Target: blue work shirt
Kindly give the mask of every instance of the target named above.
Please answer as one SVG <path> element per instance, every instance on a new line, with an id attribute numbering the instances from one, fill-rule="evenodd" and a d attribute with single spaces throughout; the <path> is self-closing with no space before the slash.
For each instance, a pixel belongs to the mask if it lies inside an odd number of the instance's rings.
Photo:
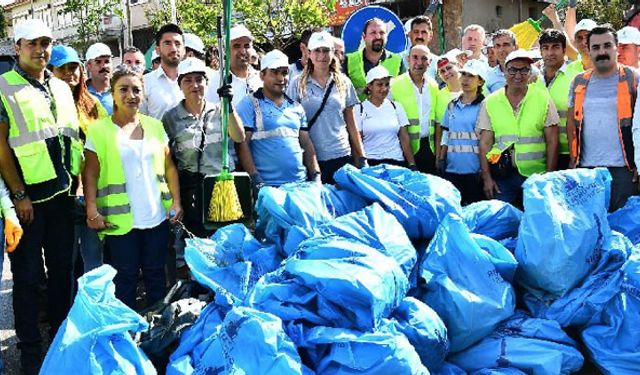
<path id="1" fill-rule="evenodd" d="M 462 102 L 460 97 L 452 101 L 449 105 L 445 113 L 442 125 L 443 129 L 448 129 L 448 134 L 446 168 L 446 172 L 457 174 L 475 174 L 480 170 L 479 153 L 479 141 L 475 131 L 478 115 L 484 95 L 479 95 L 472 103 L 466 104 Z"/>
<path id="2" fill-rule="evenodd" d="M 502 88 L 506 85 L 506 79 L 502 70 L 498 63 L 496 66 L 488 71 L 487 76 L 486 88 L 487 88 L 490 94 Z"/>
<path id="3" fill-rule="evenodd" d="M 307 121 L 304 109 L 301 105 L 286 96 L 282 104 L 278 105 L 264 96 L 261 88 L 255 94 L 246 96 L 239 103 L 236 110 L 244 125 L 246 130 L 252 132 L 252 137 L 249 143 L 254 165 L 267 186 L 279 186 L 286 183 L 304 181 L 306 180 L 306 170 L 303 164 L 303 151 L 300 145 L 298 136 L 292 136 L 302 131 L 307 131 Z M 256 112 L 254 108 L 253 98 L 254 96 L 258 101 L 262 117 L 264 139 L 259 139 L 260 130 L 256 121 Z"/>
<path id="4" fill-rule="evenodd" d="M 91 81 L 88 81 L 87 84 L 88 91 L 96 98 L 97 98 L 110 116 L 113 112 L 113 97 L 110 89 L 102 93 L 98 93 L 91 83 Z"/>

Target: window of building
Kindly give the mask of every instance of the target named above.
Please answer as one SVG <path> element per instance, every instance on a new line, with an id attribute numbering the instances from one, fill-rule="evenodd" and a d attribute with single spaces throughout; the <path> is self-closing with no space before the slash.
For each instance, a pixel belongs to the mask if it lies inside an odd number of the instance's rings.
<path id="1" fill-rule="evenodd" d="M 499 5 L 495 7 L 496 16 L 500 18 L 502 18 L 503 14 L 503 7 Z"/>

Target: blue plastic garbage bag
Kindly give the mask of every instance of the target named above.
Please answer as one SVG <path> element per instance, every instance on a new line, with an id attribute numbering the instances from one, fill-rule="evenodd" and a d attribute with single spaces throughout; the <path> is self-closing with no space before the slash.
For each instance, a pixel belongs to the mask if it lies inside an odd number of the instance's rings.
<path id="1" fill-rule="evenodd" d="M 471 236 L 467 227 L 459 216 L 451 214 L 444 219 L 426 251 L 420 270 L 420 276 L 424 282 L 421 300 L 434 309 L 444 322 L 447 328 L 450 341 L 450 351 L 455 352 L 465 349 L 492 332 L 501 321 L 508 318 L 513 314 L 515 306 L 515 297 L 513 287 L 504 280 L 496 269 L 487 253 L 481 249 Z"/>
<path id="2" fill-rule="evenodd" d="M 524 213 L 520 228 L 515 255 L 519 265 L 517 278 L 519 283 L 541 300 L 547 301 L 559 298 L 579 284 L 595 267 L 599 259 L 596 250 L 601 248 L 610 232 L 607 216 L 611 176 L 605 168 L 596 169 L 576 169 L 531 176 L 524 182 Z"/>
<path id="3" fill-rule="evenodd" d="M 78 279 L 78 291 L 73 305 L 66 319 L 59 329 L 49 349 L 41 369 L 41 374 L 156 374 L 156 370 L 142 350 L 137 347 L 130 334 L 148 329 L 148 323 L 139 315 L 115 297 L 115 286 L 113 282 L 116 272 L 110 265 L 104 265 L 87 273 Z"/>
<path id="4" fill-rule="evenodd" d="M 486 253 L 498 272 L 500 273 L 501 277 L 510 283 L 513 282 L 515 274 L 518 264 L 512 252 L 510 251 L 500 243 L 489 237 L 479 234 L 471 233 L 471 237 L 482 250 Z"/>
<path id="5" fill-rule="evenodd" d="M 563 327 L 575 326 L 581 327 L 590 322 L 619 291 L 622 283 L 622 273 L 621 268 L 633 250 L 633 246 L 628 239 L 619 233 L 612 232 L 602 250 L 602 255 L 595 270 L 578 286 L 570 291 L 565 295 L 548 305 L 527 292 L 524 296 L 524 300 L 533 316 L 557 321 Z"/>
<path id="6" fill-rule="evenodd" d="M 185 259 L 195 280 L 201 284 L 208 287 L 221 297 L 225 298 L 229 304 L 237 304 L 244 300 L 249 290 L 263 274 L 275 270 L 283 259 L 273 245 L 268 245 L 264 247 L 252 236 L 247 228 L 241 224 L 233 224 L 220 229 L 209 239 L 192 238 L 186 240 Z"/>
<path id="7" fill-rule="evenodd" d="M 399 265 L 394 259 L 365 244 L 338 236 L 316 237 L 302 242 L 298 250 L 292 256 L 285 260 L 280 268 L 274 272 L 267 274 L 260 279 L 248 296 L 248 304 L 259 310 L 270 312 L 287 321 L 295 320 L 323 326 L 358 329 L 364 331 L 376 328 L 383 317 L 387 317 L 400 303 L 408 290 L 409 282 Z"/>
<path id="8" fill-rule="evenodd" d="M 504 368 L 500 368 L 484 369 L 475 371 L 470 374 L 471 375 L 527 375 L 526 373 L 514 368 L 506 367 Z"/>
<path id="9" fill-rule="evenodd" d="M 313 237 L 325 237 L 335 235 L 345 238 L 356 240 L 372 247 L 395 259 L 404 271 L 405 275 L 409 276 L 415 265 L 417 260 L 416 250 L 400 224 L 394 216 L 386 212 L 379 204 L 375 203 L 363 209 L 337 218 L 330 222 L 319 226 L 310 230 L 298 227 L 291 229 L 284 246 L 285 252 L 289 254 L 293 253 L 304 240 Z"/>
<path id="10" fill-rule="evenodd" d="M 498 200 L 485 200 L 462 207 L 462 217 L 472 233 L 481 234 L 492 238 L 498 240 L 517 236 L 520 223 L 523 212 L 506 202 Z"/>
<path id="11" fill-rule="evenodd" d="M 631 255 L 628 261 L 622 267 L 623 279 L 620 292 L 607 304 L 599 317 L 594 318 L 595 323 L 587 327 L 582 333 L 582 338 L 591 359 L 604 374 L 624 375 L 629 374 L 638 374 L 640 369 L 640 254 L 636 249 Z"/>
<path id="12" fill-rule="evenodd" d="M 371 332 L 362 332 L 339 328 L 334 328 L 318 326 L 309 328 L 304 327 L 300 324 L 288 324 L 287 331 L 302 355 L 309 362 L 309 367 L 319 375 L 344 374 L 363 374 L 428 375 L 429 371 L 424 366 L 415 350 L 406 337 L 392 326 L 383 326 L 378 330 Z"/>
<path id="13" fill-rule="evenodd" d="M 167 375 L 190 374 L 302 374 L 301 360 L 294 345 L 284 331 L 281 320 L 274 315 L 245 307 L 235 307 L 226 314 L 221 324 L 215 326 L 211 325 L 206 326 L 209 331 L 203 332 L 203 339 L 198 343 L 187 353 L 182 352 L 173 354 L 167 370 Z"/>
<path id="14" fill-rule="evenodd" d="M 403 226 L 410 238 L 415 239 L 431 238 L 441 220 L 449 213 L 461 213 L 460 192 L 449 182 L 436 176 L 411 171 L 408 169 L 384 164 L 368 168 L 358 169 L 350 165 L 343 166 L 333 175 L 340 187 L 362 197 L 370 203 L 379 202 L 385 210 L 393 214 Z"/>
<path id="15" fill-rule="evenodd" d="M 447 335 L 447 328 L 435 311 L 422 302 L 411 297 L 406 297 L 393 313 L 388 323 L 394 326 L 397 330 L 405 335 L 420 357 L 421 362 L 432 372 L 440 369 L 449 350 L 449 341 Z"/>
<path id="16" fill-rule="evenodd" d="M 576 348 L 576 344 L 561 328 L 556 321 L 532 318 L 519 311 L 510 319 L 504 322 L 491 334 L 475 345 L 466 350 L 450 356 L 449 361 L 469 372 L 491 368 L 508 367 L 518 369 L 528 374 L 538 375 L 569 374 L 577 371 L 582 367 L 584 359 Z"/>
<path id="17" fill-rule="evenodd" d="M 323 201 L 327 207 L 328 210 L 333 217 L 339 217 L 362 209 L 368 205 L 364 199 L 346 190 L 340 189 L 334 185 L 328 184 L 324 184 L 322 187 Z"/>
<path id="18" fill-rule="evenodd" d="M 444 362 L 441 367 L 438 371 L 432 371 L 431 373 L 434 375 L 468 375 L 468 373 L 457 366 L 448 362 Z"/>
<path id="19" fill-rule="evenodd" d="M 635 245 L 640 243 L 640 196 L 632 196 L 627 201 L 625 206 L 608 215 L 608 219 L 611 229 L 619 232 L 628 237 L 631 242 Z"/>

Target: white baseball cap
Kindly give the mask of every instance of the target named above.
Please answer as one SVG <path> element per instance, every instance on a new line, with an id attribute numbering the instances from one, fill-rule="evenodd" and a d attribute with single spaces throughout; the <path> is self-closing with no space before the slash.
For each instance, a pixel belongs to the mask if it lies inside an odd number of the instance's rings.
<path id="1" fill-rule="evenodd" d="M 411 32 L 411 26 L 413 19 L 412 17 L 405 22 L 403 26 L 406 35 L 407 34 L 410 32 Z"/>
<path id="2" fill-rule="evenodd" d="M 205 63 L 201 60 L 197 58 L 193 57 L 189 57 L 179 63 L 178 68 L 178 76 L 180 76 L 192 73 L 201 73 L 206 75 L 207 69 Z"/>
<path id="3" fill-rule="evenodd" d="M 533 63 L 534 59 L 533 55 L 530 51 L 522 49 L 518 49 L 510 53 L 507 57 L 505 61 L 505 65 L 514 60 L 521 59 L 527 60 L 531 63 Z"/>
<path id="4" fill-rule="evenodd" d="M 21 39 L 32 40 L 40 38 L 45 37 L 53 39 L 52 32 L 48 25 L 38 18 L 24 20 L 17 24 L 14 28 L 14 41 L 17 42 Z"/>
<path id="5" fill-rule="evenodd" d="M 631 44 L 640 45 L 640 30 L 634 27 L 630 26 L 626 26 L 621 29 L 617 32 L 618 42 L 620 44 Z"/>
<path id="6" fill-rule="evenodd" d="M 253 40 L 254 39 L 252 33 L 243 25 L 241 24 L 233 26 L 230 30 L 230 40 L 234 40 L 243 37 L 247 37 L 251 40 Z"/>
<path id="7" fill-rule="evenodd" d="M 186 48 L 189 48 L 201 54 L 204 54 L 204 49 L 205 47 L 203 42 L 202 39 L 195 34 L 191 33 L 184 33 L 183 36 L 184 43 Z"/>
<path id="8" fill-rule="evenodd" d="M 112 53 L 110 48 L 106 44 L 97 42 L 91 45 L 87 50 L 85 54 L 85 57 L 87 61 L 103 56 L 107 56 L 112 57 Z"/>
<path id="9" fill-rule="evenodd" d="M 327 32 L 323 31 L 321 32 L 316 32 L 311 35 L 308 44 L 308 48 L 310 51 L 314 50 L 318 48 L 329 48 L 333 49 L 334 43 L 333 37 Z"/>
<path id="10" fill-rule="evenodd" d="M 383 66 L 379 65 L 375 67 L 371 69 L 370 69 L 366 76 L 366 83 L 368 84 L 377 79 L 388 78 L 386 77 L 391 77 L 391 75 L 387 69 Z"/>
<path id="11" fill-rule="evenodd" d="M 487 73 L 486 65 L 483 61 L 473 59 L 466 62 L 463 67 L 458 70 L 461 72 L 465 72 L 482 78 L 486 83 L 487 79 Z"/>
<path id="12" fill-rule="evenodd" d="M 260 64 L 261 71 L 268 69 L 275 69 L 283 67 L 289 67 L 288 57 L 282 52 L 278 50 L 272 50 L 262 57 Z"/>
<path id="13" fill-rule="evenodd" d="M 581 31 L 590 31 L 597 26 L 596 22 L 590 19 L 582 19 L 577 23 L 575 28 L 574 35 Z"/>
<path id="14" fill-rule="evenodd" d="M 158 53 L 157 53 L 154 48 L 154 50 L 152 50 L 151 59 L 152 62 L 156 59 L 160 57 Z"/>

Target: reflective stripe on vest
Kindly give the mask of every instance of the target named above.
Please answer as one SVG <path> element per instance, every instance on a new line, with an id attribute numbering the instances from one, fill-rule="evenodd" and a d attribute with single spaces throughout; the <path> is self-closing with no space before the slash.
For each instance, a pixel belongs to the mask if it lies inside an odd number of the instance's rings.
<path id="1" fill-rule="evenodd" d="M 502 153 L 513 144 L 515 148 L 515 160 L 519 173 L 524 176 L 529 176 L 535 173 L 543 173 L 546 169 L 546 146 L 543 129 L 547 117 L 548 105 L 550 99 L 547 91 L 531 84 L 522 102 L 516 119 L 511 105 L 506 96 L 504 88 L 493 93 L 486 100 L 486 107 L 495 135 L 494 145 L 487 155 L 488 159 L 493 162 L 497 161 Z"/>
<path id="2" fill-rule="evenodd" d="M 558 134 L 559 154 L 569 155 L 569 146 L 566 128 L 567 118 L 568 101 L 569 93 L 573 79 L 577 74 L 576 70 L 570 68 L 570 64 L 568 64 L 557 71 L 555 76 L 550 85 L 546 85 L 544 77 L 542 77 L 535 82 L 539 85 L 539 87 L 547 89 L 556 107 L 559 116 L 558 129 Z M 544 72 L 544 67 L 542 71 Z"/>
<path id="3" fill-rule="evenodd" d="M 448 134 L 449 140 L 478 140 L 477 135 L 475 132 L 463 132 L 449 131 Z"/>
<path id="4" fill-rule="evenodd" d="M 634 155 L 634 148 L 631 130 L 633 117 L 633 112 L 637 95 L 637 82 L 633 69 L 619 64 L 618 72 L 617 101 L 618 133 L 626 166 L 630 169 L 635 168 Z M 574 93 L 574 111 L 573 115 L 576 123 L 576 133 L 570 148 L 571 155 L 576 158 L 578 166 L 580 161 L 582 134 L 584 115 L 584 103 L 588 84 L 593 70 L 589 70 L 577 75 L 574 80 L 575 84 Z"/>
<path id="5" fill-rule="evenodd" d="M 254 95 L 250 95 L 253 104 L 256 117 L 255 121 L 256 123 L 256 131 L 252 133 L 251 140 L 262 140 L 275 137 L 284 137 L 299 138 L 299 129 L 295 129 L 282 126 L 275 129 L 269 130 L 264 130 L 263 116 L 258 99 Z"/>
<path id="6" fill-rule="evenodd" d="M 479 148 L 478 146 L 468 145 L 449 145 L 447 148 L 447 152 L 450 153 L 473 153 L 478 154 L 479 152 Z"/>
<path id="7" fill-rule="evenodd" d="M 366 98 L 366 94 L 364 94 L 364 89 L 366 86 L 366 74 L 364 70 L 363 50 L 360 49 L 347 55 L 347 73 L 353 85 L 357 92 L 360 101 L 363 102 Z M 379 62 L 379 64 L 385 67 L 389 72 L 392 77 L 396 77 L 399 73 L 402 62 L 402 59 L 399 55 L 386 51 L 386 59 Z"/>
<path id="8" fill-rule="evenodd" d="M 88 137 L 94 145 L 100 166 L 100 172 L 97 183 L 96 205 L 100 214 L 104 216 L 106 221 L 115 224 L 117 228 L 101 231 L 99 235 L 103 238 L 105 234 L 112 235 L 120 235 L 128 233 L 133 228 L 133 215 L 126 189 L 126 179 L 120 155 L 119 145 L 117 140 L 118 134 L 118 127 L 114 124 L 109 116 L 96 122 L 88 128 Z M 144 134 L 145 147 L 149 147 L 152 153 L 152 161 L 161 201 L 164 208 L 168 210 L 172 202 L 170 194 L 164 173 L 165 163 L 165 143 L 166 135 L 160 122 L 147 116 L 139 115 Z"/>
<path id="9" fill-rule="evenodd" d="M 196 145 L 193 138 L 189 139 L 186 139 L 175 143 L 175 147 L 176 151 L 180 151 L 194 149 L 198 149 L 199 145 Z M 204 144 L 205 146 L 210 144 L 217 143 L 221 143 L 222 139 L 222 134 L 219 132 L 215 132 L 213 133 L 209 133 L 205 134 L 205 139 Z"/>

